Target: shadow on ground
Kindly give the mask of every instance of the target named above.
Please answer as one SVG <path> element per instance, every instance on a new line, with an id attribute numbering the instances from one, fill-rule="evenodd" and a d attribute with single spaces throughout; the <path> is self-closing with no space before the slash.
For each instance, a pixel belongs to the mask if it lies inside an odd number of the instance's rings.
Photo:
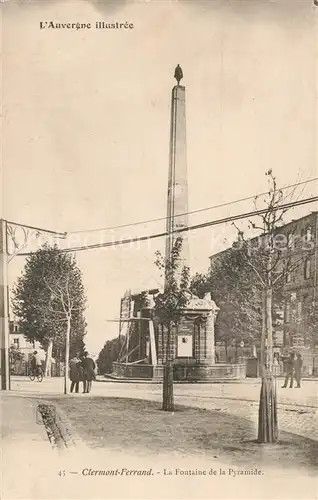
<path id="1" fill-rule="evenodd" d="M 174 414 L 161 411 L 159 403 L 137 399 L 117 398 L 77 399 L 70 397 L 50 398 L 50 401 L 60 407 L 85 443 L 92 448 L 102 448 L 132 454 L 148 455 L 157 454 L 181 455 L 189 457 L 193 456 L 218 459 L 229 464 L 247 468 L 271 466 L 304 469 L 310 474 L 317 473 L 318 442 L 295 434 L 281 431 L 279 443 L 274 445 L 260 445 L 255 440 L 257 431 L 252 421 L 223 411 L 217 408 L 210 410 L 181 406 L 177 406 Z"/>

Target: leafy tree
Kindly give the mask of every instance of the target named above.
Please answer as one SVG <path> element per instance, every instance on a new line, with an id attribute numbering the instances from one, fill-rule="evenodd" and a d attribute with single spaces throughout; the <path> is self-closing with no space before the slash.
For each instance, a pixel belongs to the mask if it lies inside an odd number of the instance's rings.
<path id="1" fill-rule="evenodd" d="M 96 362 L 98 369 L 98 373 L 101 374 L 112 373 L 112 366 L 113 362 L 117 360 L 121 349 L 122 344 L 124 340 L 124 335 L 120 335 L 113 339 L 106 341 L 104 345 L 99 354 L 98 358 Z"/>
<path id="2" fill-rule="evenodd" d="M 261 332 L 261 291 L 249 268 L 246 267 L 242 250 L 234 247 L 220 254 L 213 262 L 209 271 L 206 275 L 197 274 L 192 278 L 190 287 L 192 292 L 201 298 L 209 290 L 213 299 L 220 309 L 216 320 L 215 329 L 216 340 L 224 343 L 227 359 L 229 361 L 228 348 L 234 341 L 237 345 L 238 340 L 242 340 L 249 343 L 254 343 L 260 340 Z"/>
<path id="3" fill-rule="evenodd" d="M 71 356 L 84 348 L 84 337 L 86 333 L 86 322 L 84 316 L 85 305 L 86 301 L 81 272 L 77 266 L 75 259 L 71 254 L 64 253 L 56 247 L 45 245 L 28 257 L 22 274 L 13 290 L 12 304 L 14 313 L 18 318 L 20 330 L 28 341 L 39 341 L 41 346 L 46 350 L 46 360 L 45 373 L 49 374 L 51 359 L 54 345 L 54 351 L 59 352 L 67 367 L 71 348 Z M 66 377 L 65 379 L 65 392 L 66 390 Z M 69 373 L 66 368 L 65 373 Z"/>
<path id="4" fill-rule="evenodd" d="M 182 247 L 182 237 L 177 237 L 172 248 L 170 256 L 163 258 L 160 252 L 156 252 L 156 264 L 158 268 L 163 274 L 165 280 L 165 284 L 163 293 L 159 293 L 155 298 L 154 314 L 158 319 L 163 331 L 165 328 L 167 335 L 164 370 L 163 391 L 163 411 L 174 411 L 173 384 L 173 366 L 172 362 L 174 357 L 172 350 L 172 336 L 181 319 L 182 313 L 188 301 L 188 296 L 187 291 L 189 288 L 189 268 L 181 265 L 180 255 Z"/>

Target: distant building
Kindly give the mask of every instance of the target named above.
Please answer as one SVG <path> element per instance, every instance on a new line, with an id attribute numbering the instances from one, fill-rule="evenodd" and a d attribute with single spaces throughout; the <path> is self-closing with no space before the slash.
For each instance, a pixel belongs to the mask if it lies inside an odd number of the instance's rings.
<path id="1" fill-rule="evenodd" d="M 45 351 L 41 347 L 39 342 L 31 342 L 26 339 L 23 334 L 19 332 L 19 325 L 15 320 L 11 320 L 9 323 L 10 343 L 10 347 L 13 347 L 18 350 L 27 357 L 30 354 L 37 350 L 40 355 L 45 359 Z"/>
<path id="2" fill-rule="evenodd" d="M 317 263 L 318 265 L 318 212 L 314 212 L 309 215 L 285 225 L 280 231 L 287 236 L 288 251 L 287 258 L 296 266 L 294 270 L 287 275 L 284 290 L 284 345 L 290 347 L 296 347 L 303 346 L 308 344 L 308 312 L 310 305 L 318 301 Z"/>
<path id="3" fill-rule="evenodd" d="M 46 354 L 44 350 L 40 346 L 39 342 L 31 342 L 27 340 L 21 332 L 20 334 L 18 323 L 14 320 L 9 321 L 9 337 L 10 359 L 10 371 L 12 375 L 28 375 L 29 371 L 30 362 L 31 354 L 36 350 L 39 354 L 44 364 Z M 51 372 L 55 374 L 56 370 L 53 368 Z"/>

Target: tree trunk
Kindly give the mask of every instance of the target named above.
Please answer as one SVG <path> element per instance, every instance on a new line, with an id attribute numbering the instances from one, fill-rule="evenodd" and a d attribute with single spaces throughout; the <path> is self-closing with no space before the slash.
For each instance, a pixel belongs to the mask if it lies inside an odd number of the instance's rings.
<path id="1" fill-rule="evenodd" d="M 263 319 L 265 327 L 264 330 L 267 335 L 267 349 L 266 353 L 267 367 L 264 363 L 264 355 L 263 353 L 262 380 L 259 408 L 258 429 L 258 439 L 259 443 L 274 443 L 278 441 L 277 399 L 275 383 L 272 372 L 273 352 L 272 312 L 272 287 L 268 286 L 266 290 L 264 305 L 264 314 Z M 265 348 L 265 338 L 262 338 L 262 349 L 264 354 Z"/>
<path id="2" fill-rule="evenodd" d="M 272 374 L 273 358 L 273 337 L 272 314 L 272 289 L 270 286 L 266 291 L 266 302 L 265 306 L 266 312 L 266 322 L 267 344 L 267 357 L 269 373 Z"/>
<path id="3" fill-rule="evenodd" d="M 71 320 L 71 316 L 68 316 L 67 319 L 66 339 L 65 342 L 65 362 L 64 383 L 64 394 L 67 394 L 68 390 L 67 383 L 68 385 L 69 371 L 69 358 L 70 340 Z"/>
<path id="4" fill-rule="evenodd" d="M 262 377 L 264 373 L 265 375 L 265 349 L 266 329 L 266 315 L 265 298 L 265 294 L 264 292 L 262 299 L 262 330 L 261 337 L 260 358 L 260 373 Z"/>
<path id="5" fill-rule="evenodd" d="M 46 353 L 45 366 L 44 370 L 44 374 L 46 377 L 50 377 L 51 375 L 51 363 L 52 359 L 53 343 L 53 339 L 49 339 L 48 347 L 47 348 Z"/>
<path id="6" fill-rule="evenodd" d="M 164 367 L 163 378 L 163 401 L 162 408 L 164 411 L 168 411 L 173 412 L 174 410 L 174 406 L 173 383 L 173 367 L 172 360 L 170 360 L 170 353 L 171 331 L 171 327 L 169 324 L 168 329 L 168 334 L 166 350 L 166 359 Z"/>
<path id="7" fill-rule="evenodd" d="M 174 406 L 173 383 L 173 366 L 171 362 L 170 361 L 165 364 L 164 368 L 163 391 L 163 404 L 162 408 L 164 411 L 168 411 L 173 412 L 174 410 Z"/>
<path id="8" fill-rule="evenodd" d="M 278 441 L 278 430 L 277 407 L 276 389 L 273 377 L 270 373 L 265 373 L 262 377 L 262 381 L 259 407 L 258 430 L 258 443 L 274 443 Z"/>
<path id="9" fill-rule="evenodd" d="M 225 355 L 226 363 L 230 362 L 229 361 L 228 346 L 228 345 L 227 341 L 224 341 Z"/>

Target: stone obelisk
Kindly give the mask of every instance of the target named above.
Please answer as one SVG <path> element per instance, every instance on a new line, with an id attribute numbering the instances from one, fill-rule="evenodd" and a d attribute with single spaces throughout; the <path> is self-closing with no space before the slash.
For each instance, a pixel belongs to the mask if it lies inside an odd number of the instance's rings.
<path id="1" fill-rule="evenodd" d="M 186 137 L 186 110 L 185 87 L 180 85 L 180 81 L 183 77 L 182 68 L 178 65 L 175 70 L 174 76 L 178 83 L 172 88 L 171 109 L 170 143 L 169 162 L 168 194 L 167 205 L 167 221 L 166 230 L 168 234 L 166 244 L 166 258 L 170 257 L 173 246 L 177 237 L 182 237 L 182 248 L 180 256 L 180 267 L 188 265 L 189 255 L 187 232 L 176 232 L 180 229 L 188 227 L 188 193 L 187 170 Z"/>

